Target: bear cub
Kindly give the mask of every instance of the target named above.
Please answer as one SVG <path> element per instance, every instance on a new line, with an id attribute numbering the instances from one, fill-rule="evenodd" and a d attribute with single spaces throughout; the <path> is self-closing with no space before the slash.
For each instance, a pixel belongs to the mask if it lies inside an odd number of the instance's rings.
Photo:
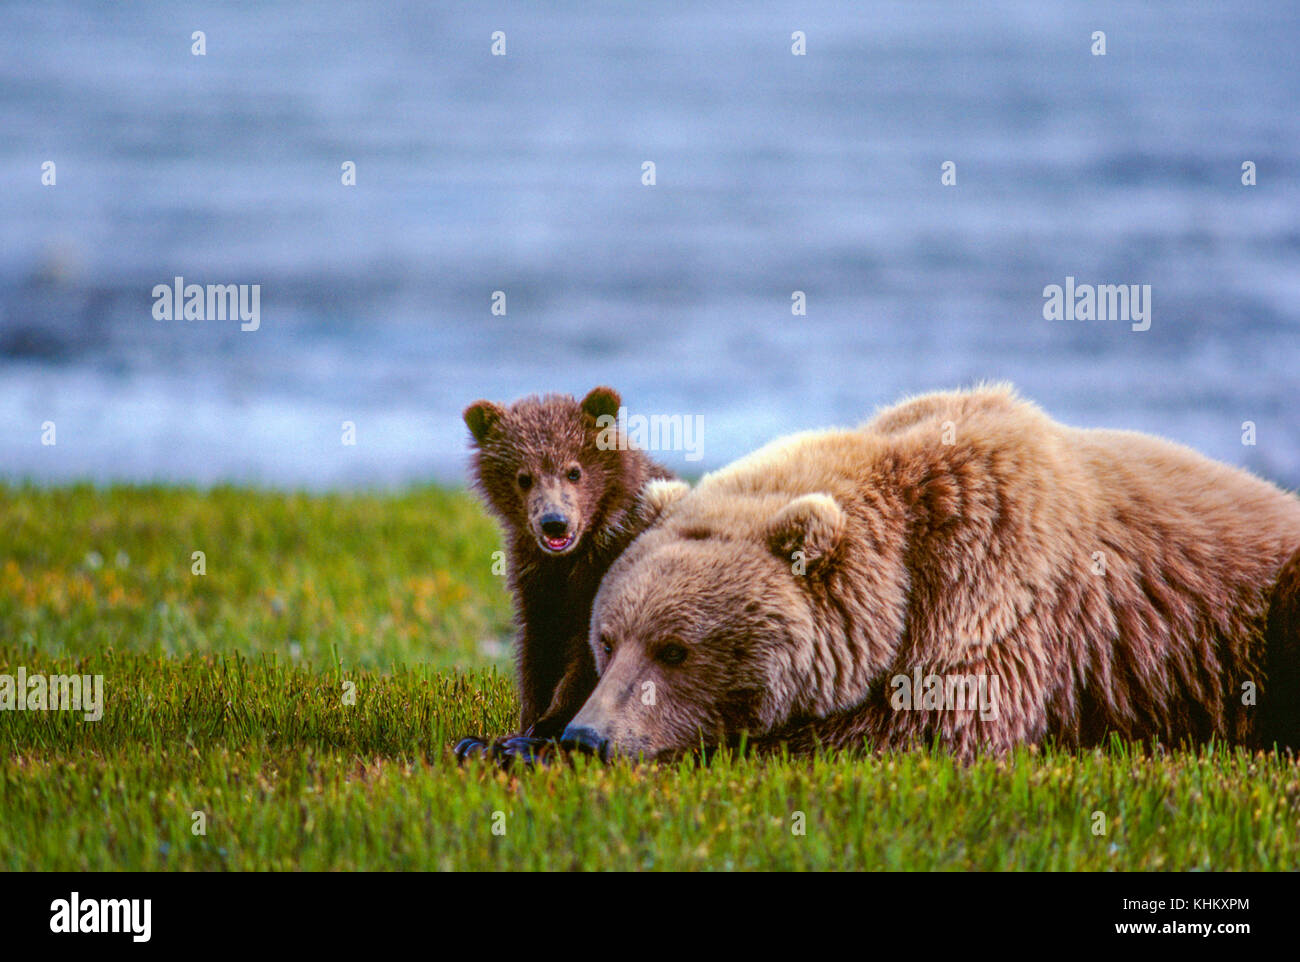
<path id="1" fill-rule="evenodd" d="M 507 407 L 483 399 L 468 406 L 463 416 L 472 436 L 471 473 L 475 487 L 502 526 L 505 537 L 508 575 L 518 630 L 515 653 L 521 707 L 518 734 L 490 741 L 473 736 L 455 746 L 455 756 L 485 755 L 501 760 L 528 758 L 548 740 L 558 737 L 595 688 L 597 678 L 588 636 L 592 604 L 603 575 L 632 540 L 653 520 L 649 503 L 638 500 L 644 488 L 653 481 L 670 481 L 676 477 L 633 446 L 613 427 L 619 411 L 622 398 L 609 387 L 596 387 L 580 402 L 571 396 L 554 394 L 524 398 Z"/>

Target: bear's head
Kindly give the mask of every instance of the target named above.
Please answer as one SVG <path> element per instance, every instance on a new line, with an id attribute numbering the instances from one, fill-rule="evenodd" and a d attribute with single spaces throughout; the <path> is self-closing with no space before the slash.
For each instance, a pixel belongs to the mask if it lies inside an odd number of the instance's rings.
<path id="1" fill-rule="evenodd" d="M 636 492 L 624 490 L 629 479 L 624 460 L 633 453 L 617 434 L 603 427 L 616 417 L 622 399 L 609 387 L 596 387 L 580 402 L 565 394 L 526 398 L 506 407 L 483 399 L 470 405 L 462 415 L 471 433 L 474 452 L 472 471 L 477 486 L 496 515 L 517 535 L 532 541 L 544 556 L 563 556 L 576 550 L 587 533 L 602 527 L 612 506 L 631 501 Z"/>
<path id="2" fill-rule="evenodd" d="M 850 706 L 863 695 L 862 672 L 845 672 L 846 652 L 830 647 L 844 631 L 832 593 L 846 528 L 846 515 L 834 498 L 820 492 L 796 497 L 768 493 L 724 500 L 688 494 L 675 505 L 660 506 L 660 519 L 625 551 L 604 578 L 593 608 L 590 639 L 600 676 L 597 688 L 563 734 L 570 745 L 602 752 L 654 758 L 727 742 L 744 732 L 758 738 L 795 719 L 822 716 Z M 684 487 L 671 492 L 681 499 Z"/>

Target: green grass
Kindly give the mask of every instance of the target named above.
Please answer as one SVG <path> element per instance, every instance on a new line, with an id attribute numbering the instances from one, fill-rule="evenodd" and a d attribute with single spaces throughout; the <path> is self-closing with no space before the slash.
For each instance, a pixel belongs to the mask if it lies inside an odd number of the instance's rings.
<path id="1" fill-rule="evenodd" d="M 590 764 L 504 773 L 479 765 L 458 769 L 445 749 L 461 733 L 508 730 L 516 708 L 509 672 L 509 611 L 504 580 L 491 571 L 500 537 L 468 494 L 431 489 L 394 494 L 313 496 L 233 489 L 0 487 L 0 673 L 87 673 L 105 676 L 105 715 L 94 723 L 73 712 L 0 712 L 0 869 L 848 869 L 1294 869 L 1300 866 L 1300 766 L 1278 757 L 1215 749 L 1145 757 L 1119 744 L 1106 752 L 1030 753 L 961 767 L 939 752 L 862 757 L 688 759 L 668 765 Z M 206 552 L 207 575 L 190 573 L 196 550 Z M 1093 834 L 1094 812 L 1105 813 L 1106 835 Z M 195 812 L 203 813 L 207 834 L 193 834 Z"/>

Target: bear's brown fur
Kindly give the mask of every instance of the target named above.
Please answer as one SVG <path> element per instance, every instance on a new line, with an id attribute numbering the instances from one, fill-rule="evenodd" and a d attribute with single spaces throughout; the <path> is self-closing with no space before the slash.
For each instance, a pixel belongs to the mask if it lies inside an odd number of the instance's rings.
<path id="1" fill-rule="evenodd" d="M 558 735 L 595 686 L 594 662 L 587 641 L 591 605 L 601 579 L 612 562 L 650 519 L 637 511 L 637 495 L 649 480 L 674 477 L 615 431 L 598 427 L 598 417 L 616 418 L 622 400 L 611 388 L 596 387 L 580 402 L 565 394 L 524 398 L 507 407 L 487 401 L 474 402 L 463 414 L 472 435 L 472 472 L 474 484 L 505 531 L 508 582 L 514 598 L 518 630 L 516 653 L 521 708 L 520 731 L 526 738 L 547 739 Z M 462 741 L 458 754 L 477 747 Z"/>
<path id="2" fill-rule="evenodd" d="M 883 412 L 859 429 L 813 432 L 780 440 L 710 475 L 672 505 L 612 566 L 595 601 L 590 633 L 601 681 L 564 734 L 568 743 L 654 757 L 747 734 L 805 749 L 815 744 L 891 749 L 936 740 L 964 759 L 1025 743 L 1096 744 L 1109 734 L 1168 743 L 1214 739 L 1261 745 L 1294 721 L 1298 691 L 1295 646 L 1266 660 L 1264 637 L 1269 597 L 1286 559 L 1300 546 L 1300 500 L 1264 481 L 1168 441 L 1132 432 L 1075 429 L 1056 423 L 1004 385 L 924 396 Z M 1300 563 L 1295 563 L 1290 608 L 1275 606 L 1276 632 L 1294 637 L 1300 610 Z M 949 700 L 905 703 L 904 688 L 931 675 Z M 963 706 L 961 687 L 983 677 L 992 695 L 987 711 Z"/>
<path id="3" fill-rule="evenodd" d="M 1267 697 L 1261 704 L 1261 742 L 1266 745 L 1275 744 L 1300 748 L 1300 549 L 1296 550 L 1284 566 L 1278 577 L 1270 601 L 1265 638 L 1267 662 L 1268 692 L 1281 693 L 1278 697 Z"/>

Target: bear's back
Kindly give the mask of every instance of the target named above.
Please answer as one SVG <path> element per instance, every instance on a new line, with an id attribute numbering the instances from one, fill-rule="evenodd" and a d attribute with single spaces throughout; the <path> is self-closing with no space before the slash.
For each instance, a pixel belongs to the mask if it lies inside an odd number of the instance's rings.
<path id="1" fill-rule="evenodd" d="M 806 494 L 829 493 L 852 515 L 892 506 L 912 523 L 946 536 L 955 524 L 1012 539 L 1009 549 L 1034 552 L 1057 563 L 1081 551 L 1088 558 L 1097 550 L 1201 560 L 1214 553 L 1223 557 L 1241 580 L 1277 568 L 1300 544 L 1300 499 L 1241 469 L 1211 459 L 1183 445 L 1139 432 L 1072 428 L 1055 421 L 1008 386 L 1000 385 L 925 395 L 884 410 L 858 428 L 808 431 L 780 438 L 703 478 L 675 514 L 684 521 L 729 524 L 732 530 L 757 529 L 789 500 Z"/>
<path id="2" fill-rule="evenodd" d="M 857 428 L 807 431 L 779 438 L 721 469 L 706 475 L 694 489 L 699 501 L 737 497 L 765 499 L 769 496 L 788 499 L 811 493 L 827 493 L 850 504 L 859 500 L 864 493 L 914 484 L 995 450 L 1008 452 L 1027 463 L 1050 459 L 1061 448 L 1065 430 L 1032 404 L 1017 397 L 1008 385 L 997 385 L 966 391 L 941 392 L 910 399 L 883 411 Z M 1056 481 L 1065 480 L 1057 470 Z"/>

